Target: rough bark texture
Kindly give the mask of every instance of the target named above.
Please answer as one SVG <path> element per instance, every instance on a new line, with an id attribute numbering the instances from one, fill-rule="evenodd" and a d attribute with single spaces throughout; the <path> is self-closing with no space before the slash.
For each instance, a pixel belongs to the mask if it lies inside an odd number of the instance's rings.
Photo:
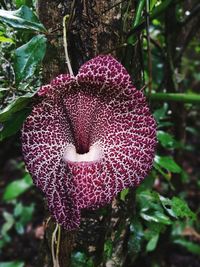
<path id="1" fill-rule="evenodd" d="M 124 14 L 130 1 L 110 0 L 112 1 L 86 0 L 71 0 L 67 1 L 49 0 L 38 0 L 38 11 L 40 19 L 49 31 L 48 37 L 49 45 L 46 57 L 43 64 L 43 74 L 44 82 L 47 83 L 54 77 L 60 73 L 67 73 L 67 67 L 65 63 L 62 36 L 62 20 L 64 15 L 69 14 L 70 16 L 67 25 L 69 53 L 74 73 L 76 74 L 80 66 L 86 61 L 99 54 L 111 54 L 118 57 L 130 70 L 135 66 L 134 73 L 134 80 L 138 85 L 141 80 L 141 65 L 138 51 L 139 47 L 137 43 L 136 47 L 120 48 L 120 44 L 125 40 L 122 30 L 129 26 L 128 19 L 124 22 Z M 75 246 L 86 252 L 94 257 L 95 266 L 116 266 L 115 262 L 117 262 L 118 266 L 122 266 L 126 259 L 126 253 L 127 239 L 130 220 L 127 219 L 130 209 L 133 210 L 133 193 L 131 193 L 126 202 L 115 200 L 112 205 L 104 209 L 93 211 L 83 211 L 82 222 L 81 227 L 76 234 L 62 231 L 60 255 L 60 267 L 65 267 L 70 266 L 70 254 Z M 51 246 L 51 237 L 55 224 L 51 221 L 47 226 L 43 248 L 46 248 L 43 255 L 49 255 L 46 257 L 42 257 L 41 266 L 52 267 L 50 250 Z M 113 240 L 113 253 L 111 262 L 107 263 L 102 263 L 105 239 L 109 239 Z M 121 237 L 116 237 L 115 230 L 121 226 Z M 131 2 L 129 12 L 134 12 L 134 4 Z M 127 54 L 129 58 L 127 62 Z"/>

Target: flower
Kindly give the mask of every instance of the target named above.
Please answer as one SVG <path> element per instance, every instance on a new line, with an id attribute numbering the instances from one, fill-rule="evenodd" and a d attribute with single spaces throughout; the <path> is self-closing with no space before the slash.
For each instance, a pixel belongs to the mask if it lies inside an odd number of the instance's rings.
<path id="1" fill-rule="evenodd" d="M 138 186 L 152 166 L 156 141 L 156 123 L 148 108 L 145 98 L 142 92 L 135 89 L 131 82 L 130 76 L 122 65 L 112 57 L 102 55 L 88 61 L 81 67 L 76 77 L 66 74 L 58 76 L 48 85 L 42 86 L 38 92 L 41 101 L 33 107 L 32 112 L 25 121 L 22 131 L 22 147 L 25 163 L 33 178 L 34 183 L 45 193 L 50 211 L 58 223 L 66 229 L 71 230 L 79 227 L 82 209 L 95 209 L 108 203 L 124 188 Z"/>

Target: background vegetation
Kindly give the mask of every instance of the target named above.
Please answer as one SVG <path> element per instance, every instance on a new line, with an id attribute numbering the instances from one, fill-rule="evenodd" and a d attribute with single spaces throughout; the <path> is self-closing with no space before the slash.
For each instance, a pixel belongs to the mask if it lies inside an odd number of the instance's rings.
<path id="1" fill-rule="evenodd" d="M 134 192 L 128 189 L 121 192 L 117 200 L 119 210 L 116 211 L 115 221 L 104 233 L 100 251 L 85 245 L 81 233 L 77 235 L 72 255 L 72 266 L 110 266 L 133 266 L 142 267 L 175 266 L 200 267 L 200 228 L 199 219 L 200 183 L 199 179 L 200 161 L 200 134 L 200 96 L 199 92 L 200 80 L 200 33 L 199 29 L 200 21 L 200 6 L 199 1 L 192 0 L 182 1 L 159 0 L 145 1 L 133 1 L 135 6 L 134 16 L 131 7 L 131 1 L 127 1 L 127 5 L 122 5 L 124 15 L 121 26 L 126 33 L 117 52 L 118 57 L 127 68 L 134 78 L 134 69 L 129 68 L 130 52 L 140 40 L 140 63 L 142 67 L 141 79 L 138 83 L 139 89 L 145 91 L 158 125 L 157 136 L 158 140 L 157 153 L 154 160 L 154 167 L 152 171 L 142 184 Z M 35 14 L 35 1 L 29 0 L 0 1 L 0 117 L 0 196 L 1 200 L 0 213 L 0 267 L 9 267 L 38 266 L 37 261 L 40 256 L 44 231 L 43 219 L 45 206 L 42 195 L 33 185 L 30 175 L 26 172 L 22 157 L 20 146 L 20 129 L 23 122 L 31 110 L 31 106 L 34 101 L 34 95 L 41 83 L 42 75 L 41 63 L 45 55 L 48 36 L 48 32 Z M 109 207 L 97 211 L 98 216 L 110 217 L 111 211 Z M 122 219 L 121 209 L 125 211 L 125 219 Z M 131 26 L 126 22 L 131 19 Z"/>

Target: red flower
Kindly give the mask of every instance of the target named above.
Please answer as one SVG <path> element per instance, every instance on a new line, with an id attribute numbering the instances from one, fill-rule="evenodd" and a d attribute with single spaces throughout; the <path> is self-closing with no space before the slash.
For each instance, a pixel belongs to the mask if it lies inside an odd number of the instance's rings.
<path id="1" fill-rule="evenodd" d="M 65 74 L 57 77 L 49 85 L 41 87 L 38 93 L 42 100 L 36 105 L 24 124 L 22 132 L 22 145 L 24 157 L 27 167 L 32 175 L 34 182 L 46 195 L 48 202 L 49 208 L 58 223 L 70 231 L 80 225 L 80 209 L 95 209 L 111 201 L 122 189 L 138 185 L 147 174 L 152 166 L 156 141 L 156 123 L 149 110 L 142 92 L 136 90 L 131 83 L 130 76 L 122 65 L 110 56 L 99 56 L 84 64 L 76 77 Z"/>

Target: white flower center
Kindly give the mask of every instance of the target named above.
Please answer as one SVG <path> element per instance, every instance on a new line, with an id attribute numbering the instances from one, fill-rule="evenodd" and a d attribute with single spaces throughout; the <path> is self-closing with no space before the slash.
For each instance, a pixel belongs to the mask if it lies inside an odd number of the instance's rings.
<path id="1" fill-rule="evenodd" d="M 63 156 L 64 161 L 67 162 L 89 162 L 98 161 L 102 158 L 103 154 L 103 151 L 100 145 L 96 143 L 90 147 L 89 152 L 82 154 L 77 153 L 76 148 L 73 144 L 70 144 L 67 146 Z"/>

